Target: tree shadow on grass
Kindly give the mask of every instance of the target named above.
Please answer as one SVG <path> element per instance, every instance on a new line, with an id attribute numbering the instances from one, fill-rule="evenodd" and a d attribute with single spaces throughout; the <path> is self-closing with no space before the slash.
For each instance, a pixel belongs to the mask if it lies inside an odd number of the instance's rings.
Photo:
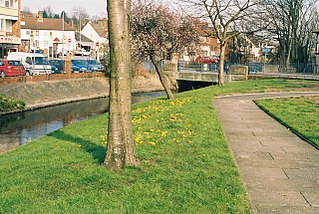
<path id="1" fill-rule="evenodd" d="M 82 149 L 91 154 L 95 160 L 96 159 L 100 164 L 105 160 L 106 152 L 106 148 L 100 145 L 97 145 L 94 143 L 90 141 L 77 137 L 71 135 L 64 132 L 60 130 L 58 130 L 54 132 L 47 135 L 50 136 L 60 140 L 72 142 L 77 144 L 81 145 Z"/>

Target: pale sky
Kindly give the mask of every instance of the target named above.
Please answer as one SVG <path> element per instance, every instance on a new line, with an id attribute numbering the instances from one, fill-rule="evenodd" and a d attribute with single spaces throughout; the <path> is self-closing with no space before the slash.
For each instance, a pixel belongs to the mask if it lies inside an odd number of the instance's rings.
<path id="1" fill-rule="evenodd" d="M 21 8 L 22 10 L 26 7 L 30 8 L 31 11 L 36 13 L 37 12 L 44 9 L 45 7 L 50 6 L 53 12 L 59 14 L 64 10 L 70 16 L 72 16 L 72 14 L 75 8 L 78 7 L 85 9 L 87 13 L 88 13 L 90 17 L 95 16 L 101 16 L 106 14 L 106 0 L 21 0 Z"/>

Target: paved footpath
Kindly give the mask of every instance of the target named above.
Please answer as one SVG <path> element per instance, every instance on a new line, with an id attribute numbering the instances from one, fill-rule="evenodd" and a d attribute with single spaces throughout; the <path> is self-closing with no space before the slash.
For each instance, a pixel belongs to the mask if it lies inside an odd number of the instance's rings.
<path id="1" fill-rule="evenodd" d="M 307 93 L 280 93 L 258 94 L 219 97 L 214 99 L 213 104 L 217 111 L 224 132 L 235 160 L 238 167 L 251 203 L 252 208 L 254 213 L 319 213 L 319 151 L 306 142 L 301 139 L 261 110 L 254 104 L 253 100 L 261 98 L 300 96 L 314 95 L 319 96 L 319 92 Z"/>

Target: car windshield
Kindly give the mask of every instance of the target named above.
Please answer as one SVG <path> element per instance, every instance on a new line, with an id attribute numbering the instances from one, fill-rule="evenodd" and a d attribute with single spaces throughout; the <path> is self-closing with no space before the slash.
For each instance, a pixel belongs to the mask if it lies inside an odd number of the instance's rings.
<path id="1" fill-rule="evenodd" d="M 99 65 L 99 63 L 95 60 L 88 60 L 88 63 L 92 65 Z"/>
<path id="2" fill-rule="evenodd" d="M 8 61 L 8 64 L 12 66 L 22 66 L 22 65 L 20 61 Z"/>
<path id="3" fill-rule="evenodd" d="M 48 60 L 44 57 L 35 57 L 35 64 L 38 65 L 49 65 L 49 64 Z"/>
<path id="4" fill-rule="evenodd" d="M 83 65 L 81 66 L 86 65 L 88 64 L 87 60 L 72 60 L 72 63 L 75 65 Z"/>
<path id="5" fill-rule="evenodd" d="M 62 61 L 56 60 L 52 60 L 51 59 L 50 64 L 56 66 L 60 66 L 62 63 Z"/>

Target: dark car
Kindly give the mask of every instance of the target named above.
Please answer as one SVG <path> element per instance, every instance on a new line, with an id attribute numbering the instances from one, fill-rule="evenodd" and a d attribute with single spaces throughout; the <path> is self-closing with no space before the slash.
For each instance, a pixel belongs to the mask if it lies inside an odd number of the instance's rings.
<path id="1" fill-rule="evenodd" d="M 88 72 L 88 60 L 86 59 L 72 59 L 72 67 L 77 67 L 78 69 L 78 71 L 74 71 L 75 73 L 78 72 L 82 73 L 83 72 Z"/>
<path id="2" fill-rule="evenodd" d="M 101 63 L 94 59 L 88 59 L 88 70 L 91 71 L 96 72 L 94 71 L 103 72 L 105 68 L 104 67 Z"/>
<path id="3" fill-rule="evenodd" d="M 60 74 L 65 73 L 64 70 L 65 65 L 65 61 L 62 59 L 51 59 L 50 62 L 52 69 L 52 73 L 56 74 Z M 72 64 L 72 73 L 76 73 L 79 72 L 80 68 Z"/>
<path id="4" fill-rule="evenodd" d="M 64 73 L 64 60 L 60 59 L 53 59 L 49 60 L 49 61 L 51 65 L 52 70 L 52 74 L 59 74 Z"/>
<path id="5" fill-rule="evenodd" d="M 4 78 L 8 76 L 22 76 L 26 75 L 26 71 L 24 67 L 20 61 L 16 60 L 0 60 L 0 72 L 1 78 Z"/>

